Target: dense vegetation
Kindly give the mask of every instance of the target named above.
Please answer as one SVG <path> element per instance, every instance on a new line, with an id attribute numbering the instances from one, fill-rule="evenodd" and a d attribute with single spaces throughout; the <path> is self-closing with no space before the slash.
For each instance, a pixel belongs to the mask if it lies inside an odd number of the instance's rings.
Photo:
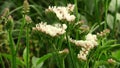
<path id="1" fill-rule="evenodd" d="M 120 26 L 120 0 L 0 0 L 0 68 L 120 68 Z"/>

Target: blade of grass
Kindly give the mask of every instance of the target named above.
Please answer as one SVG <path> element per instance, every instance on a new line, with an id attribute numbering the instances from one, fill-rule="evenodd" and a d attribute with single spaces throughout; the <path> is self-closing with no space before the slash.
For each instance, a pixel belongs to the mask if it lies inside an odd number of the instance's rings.
<path id="1" fill-rule="evenodd" d="M 118 8 L 117 0 L 116 0 L 115 9 L 114 19 L 113 28 L 113 32 L 112 30 L 113 37 L 115 34 L 115 26 L 117 22 L 116 16 L 117 14 L 117 6 Z"/>
<path id="2" fill-rule="evenodd" d="M 17 54 L 19 46 L 20 39 L 21 39 L 24 27 L 25 23 L 25 15 L 23 15 L 23 20 L 20 30 L 17 43 L 16 45 L 16 49 L 15 54 Z"/>
<path id="3" fill-rule="evenodd" d="M 26 55 L 27 60 L 26 65 L 27 63 L 27 68 L 31 68 L 29 66 L 29 28 L 27 23 L 26 32 L 26 40 L 27 52 L 27 57 Z"/>
<path id="4" fill-rule="evenodd" d="M 78 10 L 77 4 L 77 0 L 74 0 L 75 6 L 75 10 L 76 20 L 79 21 Z"/>
<path id="5" fill-rule="evenodd" d="M 107 27 L 107 18 L 108 6 L 108 0 L 106 0 L 105 3 L 105 20 L 104 29 L 108 28 Z"/>
<path id="6" fill-rule="evenodd" d="M 2 64 L 2 68 L 6 68 L 5 67 L 1 54 L 0 55 L 0 63 Z"/>
<path id="7" fill-rule="evenodd" d="M 78 12 L 77 4 L 77 0 L 74 0 L 75 6 L 75 10 L 76 20 L 78 23 L 79 19 Z M 78 39 L 78 32 L 76 32 L 76 39 Z"/>
<path id="8" fill-rule="evenodd" d="M 2 53 L 1 52 L 1 56 L 2 56 L 11 61 L 12 61 L 11 58 L 12 60 L 12 56 L 10 54 Z M 16 63 L 17 65 L 21 65 L 22 67 L 26 64 L 18 57 L 16 59 Z"/>
<path id="9" fill-rule="evenodd" d="M 53 47 L 55 51 L 56 51 L 58 52 L 54 54 L 57 58 L 55 59 L 59 62 L 58 63 L 59 68 L 63 68 L 62 65 L 60 58 L 61 60 L 61 58 L 58 53 L 59 50 L 56 48 L 55 44 L 53 44 Z"/>
<path id="10" fill-rule="evenodd" d="M 12 36 L 12 31 L 10 30 L 12 29 L 8 30 L 9 40 L 11 52 L 12 58 L 12 63 L 11 61 L 12 65 L 11 68 L 16 68 L 16 57 L 14 44 Z"/>
<path id="11" fill-rule="evenodd" d="M 73 68 L 77 68 L 75 59 L 73 51 L 71 46 L 70 43 L 68 36 L 68 33 L 70 28 L 70 24 L 68 23 L 67 22 L 68 28 L 66 32 L 66 36 L 67 44 L 69 48 L 70 56 L 73 66 Z"/>

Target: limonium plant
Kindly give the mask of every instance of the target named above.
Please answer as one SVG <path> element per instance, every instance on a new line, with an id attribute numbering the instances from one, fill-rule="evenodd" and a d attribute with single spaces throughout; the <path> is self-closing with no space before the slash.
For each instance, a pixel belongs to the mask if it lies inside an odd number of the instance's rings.
<path id="1" fill-rule="evenodd" d="M 100 2 L 94 1 L 92 0 L 90 1 L 95 3 L 91 7 L 91 10 L 86 8 L 90 8 L 90 4 L 86 4 L 88 0 L 84 1 L 83 0 L 63 1 L 59 3 L 61 4 L 57 3 L 60 1 L 54 1 L 52 5 L 48 5 L 49 2 L 41 0 L 42 3 L 44 3 L 42 7 L 37 5 L 33 0 L 23 0 L 23 5 L 12 10 L 8 9 L 10 8 L 5 8 L 0 17 L 0 68 L 119 68 L 120 66 L 120 61 L 119 57 L 120 51 L 120 45 L 117 38 L 111 37 L 114 35 L 115 37 L 119 35 L 119 32 L 115 34 L 115 27 L 116 29 L 119 27 L 116 27 L 117 18 L 116 13 L 117 15 L 117 0 L 116 0 L 115 13 L 113 11 L 114 17 L 114 22 L 112 28 L 111 30 L 111 26 L 109 26 L 107 17 L 109 12 L 108 13 L 109 2 L 111 1 L 98 1 Z M 99 12 L 97 8 L 99 7 L 99 2 L 103 4 L 105 5 L 103 6 L 104 10 L 100 9 L 101 13 L 99 15 Z M 79 3 L 85 5 L 85 7 L 79 5 Z M 104 17 L 106 18 L 102 18 L 102 14 Z M 94 16 L 96 16 L 96 19 L 94 19 Z M 14 15 L 16 14 L 14 13 L 20 13 L 18 14 Z M 18 16 L 16 18 L 16 15 L 20 15 Z M 84 10 L 88 10 L 89 11 L 84 11 Z M 35 12 L 35 14 L 33 13 L 31 12 Z M 90 16 L 91 18 L 88 17 Z M 108 17 L 111 18 L 113 17 Z"/>

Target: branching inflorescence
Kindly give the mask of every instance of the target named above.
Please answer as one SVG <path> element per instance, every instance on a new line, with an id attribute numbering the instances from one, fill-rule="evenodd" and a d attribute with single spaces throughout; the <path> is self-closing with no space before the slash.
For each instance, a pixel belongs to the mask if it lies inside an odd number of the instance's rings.
<path id="1" fill-rule="evenodd" d="M 73 40 L 73 39 L 69 37 L 69 40 L 70 42 L 75 44 L 76 46 L 80 46 L 81 48 L 81 49 L 78 55 L 78 58 L 83 60 L 87 60 L 87 56 L 90 50 L 96 46 L 98 45 L 97 40 L 97 39 L 96 35 L 89 34 L 87 35 L 85 40 Z M 46 23 L 40 22 L 42 23 L 36 24 L 36 27 L 33 27 L 33 30 L 37 30 L 41 32 L 45 33 L 53 37 L 64 34 L 66 31 L 65 30 L 67 29 L 67 25 L 65 24 L 60 24 L 58 23 L 54 25 L 49 25 L 45 22 Z M 58 7 L 54 6 L 51 7 L 50 5 L 49 8 L 44 11 L 48 12 L 52 12 L 55 13 L 59 20 L 65 20 L 69 22 L 70 22 L 74 21 L 76 17 L 73 15 L 69 13 L 73 12 L 75 5 L 69 4 L 68 3 L 67 7 L 61 7 L 63 6 Z"/>
<path id="2" fill-rule="evenodd" d="M 96 35 L 89 34 L 87 35 L 85 40 L 74 40 L 70 38 L 69 37 L 70 41 L 70 42 L 74 43 L 77 47 L 78 46 L 82 47 L 78 55 L 78 58 L 83 60 L 87 60 L 87 56 L 90 50 L 94 48 L 94 47 L 98 45 L 97 40 L 97 39 Z"/>
<path id="3" fill-rule="evenodd" d="M 33 27 L 33 30 L 37 30 L 47 34 L 53 37 L 56 36 L 64 34 L 66 31 L 64 30 L 68 27 L 67 26 L 66 24 L 63 24 L 57 27 L 57 26 L 50 25 L 46 25 L 48 24 L 46 23 L 40 22 L 42 23 L 36 24 L 36 27 Z"/>
<path id="4" fill-rule="evenodd" d="M 67 7 L 61 7 L 63 6 L 58 7 L 54 6 L 51 7 L 50 5 L 48 9 L 46 9 L 46 12 L 50 12 L 50 11 L 54 13 L 55 13 L 59 20 L 65 20 L 70 22 L 75 20 L 75 16 L 70 14 L 70 12 L 73 12 L 74 8 L 75 5 L 69 4 L 68 3 Z"/>

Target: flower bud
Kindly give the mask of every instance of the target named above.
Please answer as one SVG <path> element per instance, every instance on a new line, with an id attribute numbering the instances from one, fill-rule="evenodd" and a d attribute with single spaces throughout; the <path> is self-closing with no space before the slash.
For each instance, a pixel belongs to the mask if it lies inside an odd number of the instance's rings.
<path id="1" fill-rule="evenodd" d="M 69 52 L 70 51 L 66 48 L 63 50 L 58 52 L 61 54 L 68 54 Z"/>
<path id="2" fill-rule="evenodd" d="M 111 57 L 109 60 L 108 58 L 108 63 L 115 63 L 115 59 L 114 61 Z"/>
<path id="3" fill-rule="evenodd" d="M 88 31 L 90 29 L 89 26 L 85 25 L 83 25 L 79 28 L 84 31 Z"/>
<path id="4" fill-rule="evenodd" d="M 27 0 L 24 0 L 23 7 L 23 13 L 25 14 L 29 12 L 30 8 L 29 4 Z"/>
<path id="5" fill-rule="evenodd" d="M 3 11 L 1 18 L 2 17 L 3 18 L 8 16 L 9 12 L 9 8 L 5 8 Z"/>
<path id="6" fill-rule="evenodd" d="M 11 29 L 13 28 L 13 19 L 11 15 L 10 17 L 9 15 L 8 20 L 6 24 L 6 29 L 10 30 Z"/>
<path id="7" fill-rule="evenodd" d="M 99 33 L 97 33 L 98 36 L 103 37 L 110 33 L 110 30 L 108 29 L 106 29 L 104 30 Z"/>
<path id="8" fill-rule="evenodd" d="M 25 15 L 25 18 L 27 23 L 31 23 L 32 21 L 32 19 L 27 15 Z"/>
<path id="9" fill-rule="evenodd" d="M 11 15 L 8 17 L 8 21 L 13 22 L 13 19 Z"/>

